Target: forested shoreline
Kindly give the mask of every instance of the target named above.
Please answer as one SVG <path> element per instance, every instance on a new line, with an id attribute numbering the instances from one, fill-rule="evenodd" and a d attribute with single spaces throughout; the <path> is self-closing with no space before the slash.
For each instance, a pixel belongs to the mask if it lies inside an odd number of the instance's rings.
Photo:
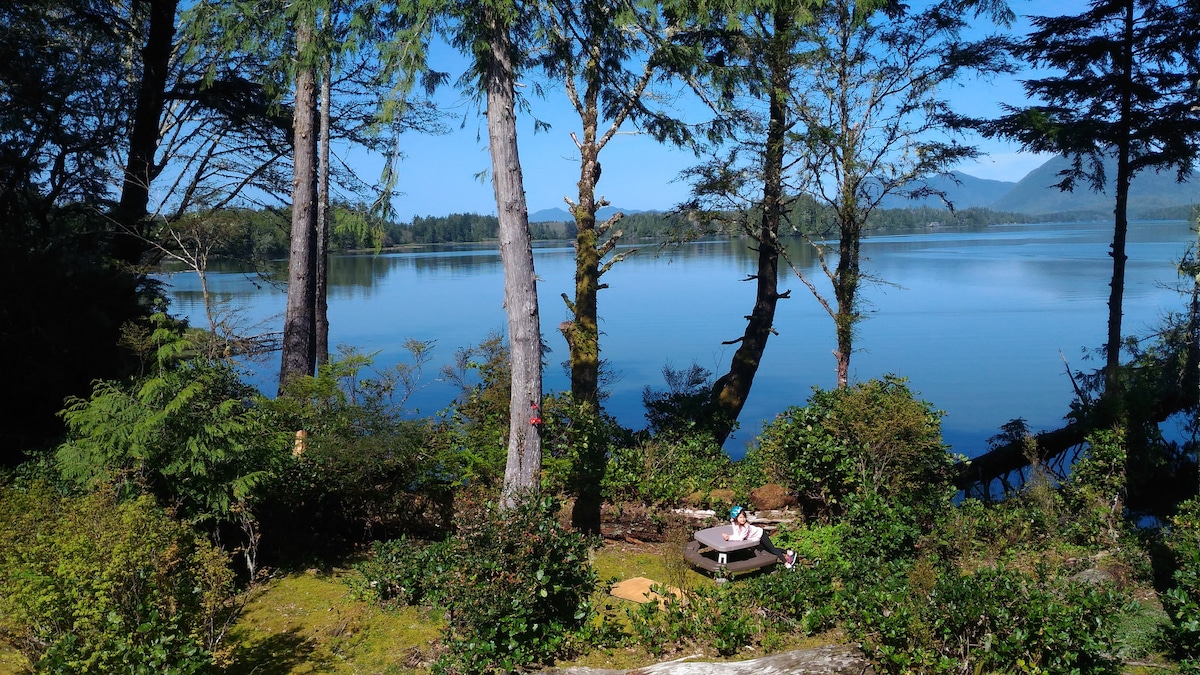
<path id="1" fill-rule="evenodd" d="M 369 212 L 346 205 L 334 205 L 330 249 L 334 252 L 365 252 L 394 249 L 410 245 L 495 242 L 498 236 L 498 220 L 495 216 L 465 213 L 418 217 L 406 223 L 380 223 L 369 228 L 363 225 L 371 219 Z M 1092 221 L 1102 219 L 1105 215 L 1089 211 L 1033 215 L 1010 212 L 999 212 L 977 207 L 955 210 L 921 207 L 878 211 L 864 228 L 868 235 L 922 232 L 940 228 L 976 228 L 999 224 Z M 245 231 L 214 249 L 215 254 L 235 260 L 278 259 L 286 257 L 289 216 L 286 211 L 261 211 L 239 210 L 232 213 Z M 665 212 L 638 212 L 622 216 L 618 225 L 626 238 L 663 241 L 682 241 L 701 236 L 741 236 L 738 228 L 711 221 L 707 226 L 682 215 Z M 574 221 L 545 221 L 530 223 L 530 236 L 533 241 L 573 241 L 578 234 Z M 792 211 L 791 219 L 797 226 L 790 236 L 829 234 L 829 215 L 816 208 Z M 1140 218 L 1150 220 L 1191 220 L 1196 206 L 1179 206 L 1144 211 Z"/>
<path id="2" fill-rule="evenodd" d="M 489 215 L 453 213 L 445 216 L 416 217 L 408 223 L 380 223 L 369 231 L 361 225 L 369 219 L 369 214 L 341 205 L 334 205 L 330 252 L 386 250 L 410 245 L 495 242 L 498 236 L 498 218 Z M 997 224 L 1069 221 L 1075 219 L 1095 219 L 1095 213 L 1067 213 L 1038 216 L 973 208 L 954 211 L 923 207 L 911 209 L 891 209 L 878 212 L 866 228 L 869 234 L 921 232 L 936 228 L 974 228 Z M 239 210 L 230 213 L 243 230 L 212 250 L 215 255 L 238 260 L 286 258 L 289 216 L 286 211 L 261 211 Z M 702 224 L 682 215 L 663 212 L 640 212 L 622 216 L 618 225 L 626 238 L 665 241 L 681 241 L 704 236 L 741 236 L 740 229 L 715 222 Z M 530 236 L 533 241 L 572 241 L 578 236 L 574 221 L 530 223 Z M 806 213 L 797 210 L 794 215 L 797 226 L 791 236 L 818 236 L 829 233 L 828 216 L 815 209 Z M 1189 215 L 1189 206 L 1162 210 L 1162 219 L 1186 219 Z"/>

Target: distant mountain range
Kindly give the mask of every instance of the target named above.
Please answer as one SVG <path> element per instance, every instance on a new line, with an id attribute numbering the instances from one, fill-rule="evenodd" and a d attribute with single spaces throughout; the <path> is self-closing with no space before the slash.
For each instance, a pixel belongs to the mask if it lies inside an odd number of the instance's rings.
<path id="1" fill-rule="evenodd" d="M 1093 191 L 1087 182 L 1078 183 L 1073 192 L 1063 192 L 1052 186 L 1060 181 L 1058 173 L 1069 166 L 1068 160 L 1058 157 L 1049 160 L 1017 182 L 982 179 L 957 171 L 948 176 L 931 178 L 927 183 L 933 188 L 944 192 L 955 209 L 979 207 L 1002 211 L 1034 215 L 1069 213 L 1079 216 L 1090 214 L 1100 217 L 1110 216 L 1114 207 L 1111 185 L 1116 173 L 1115 161 L 1105 167 L 1110 186 L 1104 194 Z M 1145 171 L 1134 177 L 1130 192 L 1129 215 L 1134 218 L 1145 217 L 1156 209 L 1200 204 L 1200 179 L 1194 176 L 1183 183 L 1176 182 L 1174 171 L 1158 173 Z M 934 196 L 914 201 L 891 195 L 883 201 L 883 208 L 946 207 L 941 199 Z M 564 208 L 543 209 L 529 215 L 530 222 L 567 222 L 574 219 Z M 598 219 L 606 219 L 619 210 L 629 215 L 642 211 L 608 206 L 597 212 Z"/>
<path id="2" fill-rule="evenodd" d="M 1093 213 L 1100 217 L 1110 215 L 1114 207 L 1112 185 L 1116 172 L 1115 160 L 1106 165 L 1105 172 L 1110 185 L 1104 193 L 1094 192 L 1087 182 L 1077 182 L 1073 192 L 1062 192 L 1053 186 L 1062 179 L 1057 174 L 1070 165 L 1067 159 L 1055 156 L 1015 183 L 981 179 L 959 172 L 953 172 L 952 177 L 937 177 L 928 181 L 930 186 L 945 193 L 956 209 L 976 207 L 1033 215 L 1069 212 L 1074 213 Z M 1200 203 L 1200 182 L 1194 177 L 1182 183 L 1177 182 L 1173 171 L 1159 173 L 1145 171 L 1134 177 L 1130 191 L 1129 211 L 1131 217 L 1168 207 L 1185 206 Z M 892 196 L 883 202 L 884 208 L 908 208 L 921 206 L 944 207 L 940 199 L 933 197 L 915 201 Z"/>
<path id="3" fill-rule="evenodd" d="M 554 208 L 540 210 L 529 215 L 529 222 L 533 223 L 546 222 L 565 222 L 574 221 L 574 217 L 567 211 L 561 208 Z M 597 219 L 602 221 L 608 218 L 617 211 L 622 211 L 625 215 L 629 215 L 642 212 L 640 210 L 622 209 L 610 206 L 606 206 L 597 211 Z"/>

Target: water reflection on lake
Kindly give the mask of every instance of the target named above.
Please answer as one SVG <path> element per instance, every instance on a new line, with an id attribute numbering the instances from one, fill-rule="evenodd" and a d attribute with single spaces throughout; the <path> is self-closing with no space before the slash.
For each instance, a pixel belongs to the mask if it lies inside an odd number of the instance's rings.
<path id="1" fill-rule="evenodd" d="M 863 290 L 868 318 L 860 324 L 851 377 L 860 381 L 890 373 L 906 377 L 922 397 L 944 411 L 943 434 L 955 451 L 972 456 L 986 449 L 986 440 L 1011 418 L 1025 417 L 1036 430 L 1058 426 L 1072 396 L 1063 358 L 1075 369 L 1099 367 L 1104 359 L 1083 357 L 1105 341 L 1111 261 L 1108 252 L 1112 224 L 1096 223 L 1017 225 L 866 238 L 863 243 L 864 271 L 882 281 Z M 742 282 L 754 271 L 756 255 L 747 242 L 721 240 L 660 249 L 650 244 L 603 277 L 610 286 L 599 295 L 602 356 L 618 376 L 606 406 L 625 426 L 644 427 L 641 397 L 644 386 L 662 387 L 662 366 L 685 367 L 694 362 L 720 375 L 736 347 L 722 343 L 740 337 L 753 302 L 754 285 Z M 386 367 L 405 357 L 405 339 L 434 340 L 436 365 L 451 361 L 454 351 L 505 330 L 502 266 L 495 246 L 428 247 L 414 252 L 334 257 L 331 263 L 329 296 L 331 343 L 354 345 Z M 780 280 L 793 296 L 780 302 L 776 328 L 741 419 L 742 427 L 725 448 L 738 457 L 767 420 L 788 405 L 803 404 L 814 386 L 835 386 L 833 322 L 805 288 L 785 267 Z M 1124 333 L 1145 333 L 1165 313 L 1183 308 L 1183 298 L 1166 286 L 1176 281 L 1175 264 L 1195 237 L 1185 221 L 1135 222 L 1130 229 L 1125 297 Z M 545 380 L 546 391 L 567 389 L 566 346 L 556 326 L 568 316 L 560 294 L 573 295 L 574 271 L 572 249 L 561 244 L 535 248 L 543 335 L 551 348 Z M 227 269 L 210 272 L 210 292 L 243 312 L 243 321 L 281 330 L 285 296 L 281 289 L 254 277 Z M 203 306 L 194 274 L 169 275 L 174 311 L 202 324 Z M 443 408 L 456 393 L 447 383 L 432 382 L 409 402 L 426 415 Z M 790 247 L 793 262 L 823 290 L 828 287 L 810 250 L 798 242 Z M 251 365 L 254 383 L 273 394 L 279 355 L 269 362 Z"/>

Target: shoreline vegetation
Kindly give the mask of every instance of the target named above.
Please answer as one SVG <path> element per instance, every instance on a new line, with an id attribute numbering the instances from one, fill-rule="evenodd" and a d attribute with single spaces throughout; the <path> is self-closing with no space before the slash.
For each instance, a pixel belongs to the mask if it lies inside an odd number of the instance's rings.
<path id="1" fill-rule="evenodd" d="M 0 649 L 0 665 L 17 662 L 12 672 L 119 672 L 132 659 L 170 673 L 376 672 L 454 674 L 527 672 L 538 667 L 634 668 L 700 654 L 705 661 L 743 660 L 829 644 L 856 646 L 877 673 L 1195 673 L 1200 611 L 1200 501 L 1195 500 L 1195 443 L 1175 448 L 1134 420 L 1091 432 L 1068 473 L 1033 458 L 1029 472 L 997 496 L 956 498 L 953 457 L 945 451 L 937 412 L 895 377 L 820 392 L 776 417 L 744 459 L 730 460 L 702 427 L 688 389 L 650 395 L 656 417 L 651 429 L 635 433 L 564 394 L 543 400 L 537 424 L 545 445 L 539 488 L 507 504 L 501 500 L 508 381 L 504 353 L 497 345 L 473 353 L 459 402 L 443 415 L 417 420 L 400 417 L 393 397 L 401 382 L 367 377 L 369 358 L 349 355 L 289 385 L 288 396 L 270 399 L 249 389 L 225 363 L 188 350 L 188 338 L 163 317 L 155 336 L 158 365 L 133 383 L 99 382 L 90 398 L 73 400 L 63 414 L 71 432 L 57 449 L 36 455 L 0 480 L 0 643 L 22 652 L 25 663 Z M 722 524 L 733 505 L 747 505 L 778 546 L 798 552 L 800 564 L 738 575 L 722 585 L 688 566 L 683 549 L 698 528 Z M 572 529 L 569 515 L 582 481 L 598 482 L 602 505 L 599 535 Z M 614 582 L 646 578 L 664 602 L 634 603 L 609 596 Z M 580 472 L 581 437 L 604 438 L 606 465 L 599 476 Z M 710 520 L 699 523 L 682 509 L 705 510 Z"/>
<path id="2" fill-rule="evenodd" d="M 407 223 L 381 222 L 363 208 L 342 204 L 334 206 L 330 250 L 334 253 L 402 252 L 412 247 L 432 244 L 485 243 L 498 241 L 498 221 L 495 216 L 474 214 L 417 217 Z M 918 207 L 881 210 L 869 220 L 864 236 L 1025 223 L 1105 221 L 1113 216 L 1096 211 L 1068 211 L 1036 215 L 997 211 L 976 207 L 957 210 Z M 287 257 L 290 216 L 287 210 L 233 210 L 238 226 L 236 235 L 228 236 L 213 249 L 214 254 L 227 258 L 245 260 L 266 260 Z M 624 232 L 623 241 L 667 240 L 685 241 L 708 236 L 740 236 L 739 228 L 730 224 L 700 223 L 676 213 L 643 211 L 624 216 L 616 227 Z M 792 227 L 781 235 L 825 237 L 836 232 L 828 214 L 814 204 L 807 208 L 794 208 L 789 217 Z M 535 242 L 559 241 L 573 242 L 576 234 L 574 222 L 530 222 L 531 239 Z M 1198 207 L 1190 205 L 1144 209 L 1137 214 L 1139 220 L 1190 220 Z M 754 214 L 740 214 L 744 218 Z"/>

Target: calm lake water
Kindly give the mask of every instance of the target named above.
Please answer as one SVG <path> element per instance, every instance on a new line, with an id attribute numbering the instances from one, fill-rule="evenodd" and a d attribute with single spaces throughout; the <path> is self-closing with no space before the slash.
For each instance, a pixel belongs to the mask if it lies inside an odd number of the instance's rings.
<path id="1" fill-rule="evenodd" d="M 864 288 L 868 317 L 861 323 L 851 364 L 851 379 L 861 381 L 891 373 L 905 377 L 922 398 L 944 412 L 943 435 L 955 452 L 975 457 L 1004 422 L 1021 416 L 1036 430 L 1058 427 L 1073 396 L 1063 359 L 1075 370 L 1098 368 L 1104 359 L 1091 354 L 1105 341 L 1111 261 L 1111 222 L 997 226 L 867 238 L 863 241 L 864 270 L 881 281 Z M 724 373 L 735 347 L 721 343 L 741 336 L 755 288 L 744 281 L 756 263 L 746 241 L 720 240 L 661 249 L 649 244 L 603 277 L 610 288 L 600 292 L 601 352 L 618 379 L 610 387 L 606 408 L 629 428 L 645 427 L 641 398 L 644 387 L 663 388 L 663 365 L 684 369 L 694 362 L 716 374 Z M 433 247 L 406 253 L 336 257 L 332 260 L 329 297 L 330 341 L 376 354 L 376 365 L 386 368 L 408 357 L 402 346 L 408 338 L 435 342 L 434 362 L 426 371 L 427 386 L 408 402 L 414 414 L 430 415 L 445 407 L 458 392 L 436 378 L 441 364 L 452 361 L 454 352 L 505 330 L 502 268 L 496 247 Z M 779 303 L 776 328 L 734 437 L 725 445 L 728 453 L 739 458 L 767 420 L 789 405 L 803 405 L 814 387 L 835 387 L 833 323 L 805 286 L 785 269 L 780 282 L 793 296 Z M 1156 221 L 1131 224 L 1123 326 L 1125 334 L 1145 334 L 1168 312 L 1182 309 L 1175 265 L 1196 236 L 1186 221 Z M 573 295 L 573 254 L 569 244 L 535 249 L 542 331 L 551 349 L 543 384 L 547 392 L 569 389 L 566 345 L 556 326 L 568 316 L 560 294 Z M 278 288 L 233 270 L 209 271 L 209 288 L 249 326 L 261 322 L 265 330 L 281 330 L 285 293 Z M 172 311 L 203 325 L 203 306 L 195 274 L 182 272 L 161 277 L 171 285 Z M 278 370 L 278 354 L 272 360 L 247 364 L 249 380 L 273 396 Z M 793 245 L 794 263 L 824 291 L 829 286 L 804 245 Z"/>

